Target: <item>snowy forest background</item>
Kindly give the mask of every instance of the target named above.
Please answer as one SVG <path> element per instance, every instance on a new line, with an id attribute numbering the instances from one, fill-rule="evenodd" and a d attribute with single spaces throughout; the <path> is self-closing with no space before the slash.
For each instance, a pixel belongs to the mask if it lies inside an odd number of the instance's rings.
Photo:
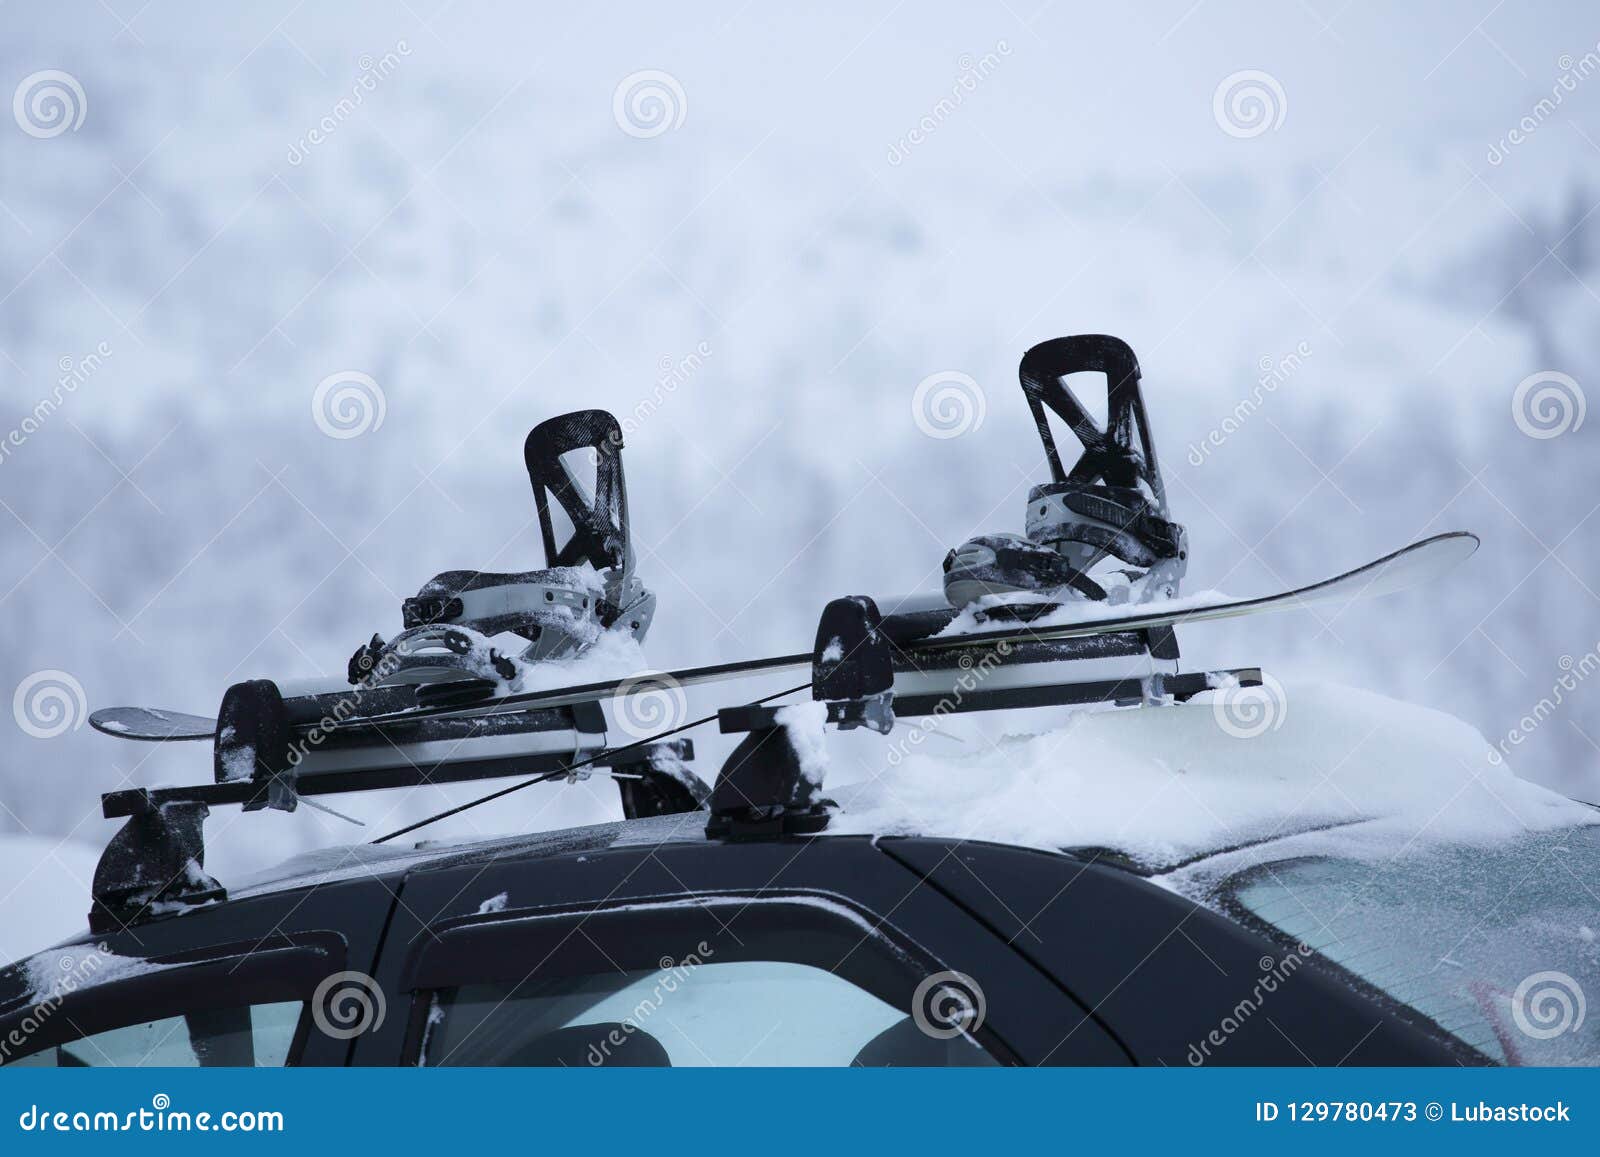
<path id="1" fill-rule="evenodd" d="M 1519 382 L 1556 372 L 1592 393 L 1600 382 L 1600 16 L 1587 4 L 1162 3 L 1122 7 L 1073 3 L 537 6 L 456 2 L 226 6 L 90 0 L 0 9 L 0 89 L 48 68 L 72 74 L 86 98 L 80 127 L 44 138 L 0 117 L 0 436 L 21 424 L 70 367 L 94 367 L 0 464 L 0 690 L 8 697 L 38 671 L 70 672 L 93 706 L 141 702 L 209 713 L 228 682 L 339 671 L 359 641 L 399 627 L 398 599 L 444 568 L 522 569 L 541 563 L 519 444 L 542 417 L 587 405 L 642 417 L 625 453 L 644 576 L 661 600 L 647 654 L 660 667 L 804 648 L 828 596 L 934 588 L 943 552 L 974 532 L 1021 528 L 1023 487 L 1045 471 L 1014 377 L 1024 348 L 1065 332 L 1113 332 L 1139 352 L 1176 515 L 1192 536 L 1191 588 L 1253 593 L 1321 577 L 1442 529 L 1478 530 L 1485 550 L 1439 587 L 1343 613 L 1327 630 L 1302 615 L 1191 629 L 1191 660 L 1315 672 L 1451 711 L 1500 738 L 1600 643 L 1599 420 L 1532 438 L 1512 412 Z M 0 918 L 55 879 L 70 913 L 86 908 L 88 871 L 113 826 L 97 816 L 101 790 L 206 776 L 203 752 L 118 745 L 83 726 L 41 739 L 1 715 Z M 1580 686 L 1513 756 L 1519 773 L 1575 795 L 1600 799 L 1600 687 Z M 219 876 L 361 833 L 308 811 L 254 817 L 211 853 Z M 526 793 L 437 833 L 558 826 L 616 816 L 615 790 L 598 783 Z M 968 374 L 983 391 L 983 422 L 957 437 L 930 438 L 912 416 L 917 383 L 942 370 Z M 344 370 L 368 374 L 384 395 L 383 422 L 354 438 L 329 438 L 312 416 L 317 383 Z M 664 129 L 613 107 L 618 85 L 640 70 L 661 70 L 682 89 Z M 425 791 L 350 805 L 384 829 L 466 793 Z M 1225 77 L 1265 72 L 1266 125 L 1215 101 Z M 1294 365 L 1264 391 L 1261 366 Z M 662 367 L 693 365 L 666 389 Z"/>

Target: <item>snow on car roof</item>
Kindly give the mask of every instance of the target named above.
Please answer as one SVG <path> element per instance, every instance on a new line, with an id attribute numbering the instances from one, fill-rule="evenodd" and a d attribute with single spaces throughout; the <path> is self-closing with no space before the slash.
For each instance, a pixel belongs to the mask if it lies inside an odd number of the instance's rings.
<path id="1" fill-rule="evenodd" d="M 1307 682 L 1263 689 L 1254 699 L 1240 691 L 1207 693 L 1183 705 L 1073 713 L 1064 724 L 1043 733 L 1011 736 L 953 755 L 916 741 L 916 729 L 892 732 L 882 768 L 865 782 L 831 792 L 843 806 L 829 833 L 914 834 L 983 840 L 1047 849 L 1106 848 L 1154 869 L 1293 834 L 1326 829 L 1322 847 L 1354 855 L 1394 855 L 1410 847 L 1446 843 L 1497 843 L 1533 831 L 1600 822 L 1597 812 L 1515 776 L 1476 730 L 1451 715 L 1335 684 Z"/>
<path id="2" fill-rule="evenodd" d="M 1156 871 L 1252 844 L 1318 831 L 1320 854 L 1387 855 L 1442 843 L 1498 843 L 1535 831 L 1600 822 L 1595 811 L 1514 776 L 1472 726 L 1444 713 L 1331 683 L 1294 683 L 1260 701 L 1259 717 L 1217 692 L 1171 706 L 1066 713 L 1064 722 L 1041 733 L 1009 736 L 956 755 L 930 751 L 915 720 L 906 720 L 883 740 L 881 765 L 863 782 L 823 790 L 842 805 L 826 835 L 921 835 L 997 842 L 1050 850 L 1108 848 Z M 362 844 L 305 852 L 230 889 L 231 898 L 405 871 L 472 858 L 546 856 L 614 847 L 703 840 L 704 813 L 693 813 L 500 838 L 434 842 L 408 847 Z"/>

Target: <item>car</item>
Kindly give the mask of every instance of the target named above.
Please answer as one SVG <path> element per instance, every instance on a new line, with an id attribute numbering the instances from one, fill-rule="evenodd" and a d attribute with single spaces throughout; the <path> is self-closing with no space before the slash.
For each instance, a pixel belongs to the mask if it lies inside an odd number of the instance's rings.
<path id="1" fill-rule="evenodd" d="M 129 924 L 75 939 L 0 971 L 0 1054 L 8 1065 L 1075 1066 L 1596 1064 L 1600 1034 L 1582 1015 L 1583 987 L 1596 991 L 1600 816 L 1487 762 L 1463 763 L 1482 738 L 1443 715 L 1319 684 L 1289 691 L 1283 726 L 1241 739 L 1218 728 L 1218 708 L 1205 702 L 1101 711 L 970 757 L 929 755 L 908 744 L 877 778 L 838 788 L 825 830 L 708 832 L 706 808 L 492 840 L 335 848 L 306 854 L 219 899 L 148 911 Z M 1355 760 L 1316 757 L 1316 744 L 1366 733 Z"/>
<path id="2" fill-rule="evenodd" d="M 1585 990 L 1600 991 L 1600 813 L 1512 775 L 1503 752 L 1451 716 L 1313 680 L 1286 686 L 1260 667 L 1180 671 L 1176 626 L 1399 592 L 1437 578 L 1478 549 L 1472 533 L 1439 534 L 1332 579 L 1262 598 L 1178 597 L 1189 538 L 1169 517 L 1130 347 L 1104 334 L 1043 342 L 1024 355 L 1019 374 L 1053 477 L 1029 492 L 1028 536 L 979 536 L 946 556 L 944 597 L 928 605 L 847 595 L 823 606 L 811 652 L 640 675 L 654 598 L 635 575 L 616 417 L 588 409 L 541 422 L 523 445 L 548 565 L 538 572 L 445 571 L 404 602 L 404 632 L 362 644 L 343 679 L 296 689 L 257 679 L 228 688 L 215 719 L 136 707 L 96 711 L 91 724 L 126 741 L 211 741 L 215 783 L 108 793 L 103 814 L 126 819 L 95 870 L 88 935 L 0 971 L 0 1059 L 13 1064 L 685 1066 L 1420 1065 L 1600 1063 L 1600 1018 L 1586 1020 Z M 321 795 L 510 776 L 532 777 L 356 847 L 319 852 L 242 888 L 206 873 L 203 824 L 213 805 L 291 811 Z M 558 783 L 602 769 L 619 778 L 622 821 L 561 831 L 398 847 L 400 836 L 533 783 Z M 677 708 L 686 687 L 807 669 L 808 682 L 689 721 Z M 739 739 L 708 788 L 681 733 L 713 720 Z M 1106 376 L 1106 428 L 1093 423 L 1065 380 L 1084 370 Z M 856 775 L 839 778 L 825 728 L 855 733 Z M 1081 445 L 1070 468 L 1049 429 L 1052 412 Z M 953 735 L 950 719 L 977 715 L 996 725 Z M 608 747 L 611 726 L 636 738 Z"/>

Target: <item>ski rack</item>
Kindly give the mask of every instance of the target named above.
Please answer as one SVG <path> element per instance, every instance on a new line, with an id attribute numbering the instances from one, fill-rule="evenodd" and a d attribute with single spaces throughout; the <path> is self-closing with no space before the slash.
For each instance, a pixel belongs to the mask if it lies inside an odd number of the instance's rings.
<path id="1" fill-rule="evenodd" d="M 1170 700 L 1181 702 L 1223 685 L 1254 687 L 1264 683 L 1259 667 L 1184 673 L 1155 673 L 1134 677 L 985 688 L 980 684 L 1008 667 L 1135 656 L 1177 661 L 1178 651 L 1174 630 L 1168 627 L 1075 639 L 949 647 L 930 659 L 909 649 L 933 624 L 947 621 L 941 613 L 883 617 L 871 597 L 851 596 L 829 602 L 820 617 L 812 659 L 812 699 L 822 710 L 754 705 L 721 708 L 717 717 L 722 733 L 746 735 L 723 764 L 709 800 L 708 837 L 735 841 L 817 833 L 826 828 L 832 803 L 820 796 L 826 762 L 821 746 L 822 728 L 867 729 L 888 735 L 898 718 L 1071 705 L 1149 706 Z M 898 692 L 895 684 L 936 671 L 950 681 L 944 691 Z"/>
<path id="2" fill-rule="evenodd" d="M 392 706 L 409 687 L 287 697 L 268 679 L 234 684 L 223 697 L 214 744 L 214 782 L 200 785 L 120 790 L 102 795 L 103 816 L 128 820 L 102 853 L 92 887 L 91 931 L 108 932 L 160 914 L 227 898 L 225 889 L 204 871 L 203 823 L 213 806 L 237 805 L 246 810 L 292 810 L 312 797 L 517 776 L 585 776 L 591 766 L 617 778 L 625 814 L 631 818 L 696 810 L 707 790 L 685 765 L 695 757 L 692 740 L 679 739 L 636 745 L 609 753 L 605 745 L 606 722 L 600 703 L 484 714 L 465 714 L 386 723 L 353 734 L 315 728 L 317 721 L 349 717 L 353 704 Z"/>

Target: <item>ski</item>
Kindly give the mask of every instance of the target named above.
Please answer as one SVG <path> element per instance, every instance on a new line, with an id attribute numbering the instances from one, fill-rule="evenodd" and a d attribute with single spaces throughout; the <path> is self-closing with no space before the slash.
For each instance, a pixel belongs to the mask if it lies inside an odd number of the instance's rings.
<path id="1" fill-rule="evenodd" d="M 1276 594 L 1246 598 L 1196 596 L 1172 601 L 1176 604 L 1163 608 L 1159 603 L 1145 604 L 1134 610 L 1093 604 L 1087 606 L 1101 612 L 1090 618 L 1064 622 L 1053 621 L 1062 609 L 1044 618 L 995 631 L 974 631 L 924 639 L 914 646 L 919 651 L 990 646 L 1003 642 L 1066 640 L 1108 633 L 1134 632 L 1198 622 L 1300 609 L 1312 606 L 1382 596 L 1407 590 L 1449 572 L 1476 552 L 1482 541 L 1472 532 L 1456 531 L 1430 537 L 1339 575 L 1309 585 Z"/>
<path id="2" fill-rule="evenodd" d="M 216 719 L 170 710 L 139 707 L 115 707 L 94 711 L 88 720 L 94 729 L 115 738 L 149 742 L 167 742 L 209 739 L 215 737 Z"/>

